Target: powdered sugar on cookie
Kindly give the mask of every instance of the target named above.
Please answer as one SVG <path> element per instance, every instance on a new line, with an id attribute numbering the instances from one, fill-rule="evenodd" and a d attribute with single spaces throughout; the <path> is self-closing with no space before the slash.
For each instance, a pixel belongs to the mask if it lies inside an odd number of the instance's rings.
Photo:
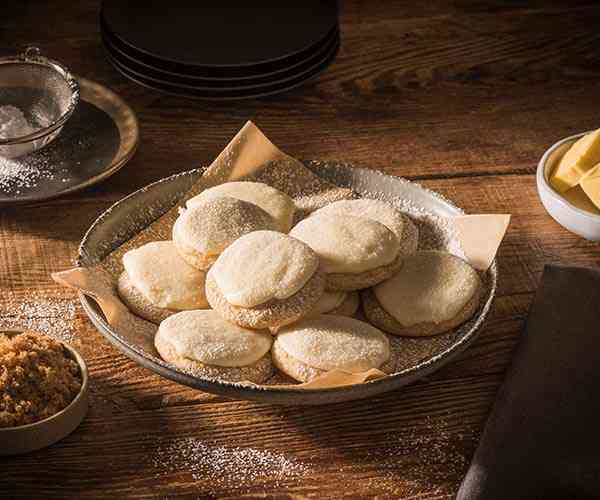
<path id="1" fill-rule="evenodd" d="M 238 181 L 234 182 L 228 182 L 208 189 L 187 201 L 187 207 L 190 208 L 203 203 L 206 201 L 225 196 L 245 201 L 257 205 L 272 216 L 277 223 L 277 230 L 286 233 L 291 229 L 293 221 L 295 209 L 294 201 L 284 193 L 264 183 L 248 181 Z"/>
<path id="2" fill-rule="evenodd" d="M 179 356 L 214 366 L 227 367 L 240 367 L 249 365 L 256 362 L 269 352 L 272 342 L 270 333 L 263 331 L 248 330 L 223 320 L 216 312 L 207 310 L 181 312 L 170 317 L 161 323 L 158 333 L 166 342 L 170 342 Z"/>
<path id="3" fill-rule="evenodd" d="M 397 258 L 399 250 L 399 241 L 393 232 L 384 225 L 376 221 L 353 216 L 338 214 L 315 214 L 297 224 L 291 231 L 290 235 L 306 243 L 318 254 L 321 260 L 323 269 L 326 273 L 349 273 L 354 274 L 372 270 L 391 263 Z"/>
<path id="4" fill-rule="evenodd" d="M 382 307 L 401 324 L 408 327 L 420 323 L 428 322 L 439 323 L 452 319 L 462 310 L 478 289 L 480 281 L 476 271 L 463 260 L 448 253 L 436 251 L 421 251 L 406 259 L 403 266 L 396 275 L 373 288 L 374 293 Z"/>
<path id="5" fill-rule="evenodd" d="M 287 354 L 311 367 L 323 370 L 330 370 L 337 369 L 352 372 L 360 372 L 379 367 L 388 360 L 390 354 L 388 338 L 381 331 L 367 323 L 343 316 L 327 315 L 322 315 L 312 318 L 304 319 L 294 324 L 282 328 L 275 341 Z"/>
<path id="6" fill-rule="evenodd" d="M 207 306 L 204 292 L 205 278 L 205 273 L 194 268 L 185 262 L 181 257 L 171 241 L 159 241 L 149 243 L 128 252 L 123 257 L 123 264 L 131 282 L 136 289 L 153 304 L 158 307 L 183 310 Z"/>
<path id="7" fill-rule="evenodd" d="M 192 265 L 205 269 L 212 264 L 210 256 L 216 257 L 228 246 L 240 237 L 253 231 L 260 230 L 270 230 L 276 228 L 275 220 L 259 206 L 238 199 L 226 197 L 219 197 L 202 202 L 183 212 L 173 226 L 173 241 L 184 258 Z M 199 265 L 196 261 L 206 262 L 207 266 Z"/>
<path id="8" fill-rule="evenodd" d="M 215 281 L 221 293 L 230 304 L 248 308 L 263 304 L 272 299 L 282 300 L 290 297 L 300 290 L 316 272 L 319 265 L 319 258 L 307 245 L 296 239 L 275 231 L 255 231 L 237 240 L 222 253 L 209 272 Z"/>

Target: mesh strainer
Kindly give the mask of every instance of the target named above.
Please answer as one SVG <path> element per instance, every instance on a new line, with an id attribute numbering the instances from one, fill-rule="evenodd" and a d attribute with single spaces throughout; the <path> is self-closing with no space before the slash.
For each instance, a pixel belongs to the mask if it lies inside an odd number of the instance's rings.
<path id="1" fill-rule="evenodd" d="M 15 128 L 19 132 L 10 137 L 10 128 L 0 133 L 0 156 L 12 158 L 28 154 L 45 146 L 58 136 L 63 126 L 75 109 L 79 100 L 79 87 L 75 79 L 64 66 L 57 62 L 41 56 L 38 48 L 28 48 L 24 54 L 0 58 L 0 121 L 7 120 L 7 116 L 17 112 L 15 108 L 21 112 L 26 122 L 25 126 Z"/>

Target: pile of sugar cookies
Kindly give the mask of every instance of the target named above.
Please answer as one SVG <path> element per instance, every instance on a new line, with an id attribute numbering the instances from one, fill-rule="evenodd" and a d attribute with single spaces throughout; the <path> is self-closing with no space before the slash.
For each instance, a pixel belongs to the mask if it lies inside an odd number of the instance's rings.
<path id="1" fill-rule="evenodd" d="M 164 360 L 196 376 L 232 381 L 266 382 L 278 370 L 297 381 L 308 382 L 333 369 L 354 373 L 376 368 L 388 374 L 395 370 L 388 334 L 413 337 L 431 336 L 448 331 L 468 320 L 478 309 L 483 288 L 479 274 L 465 261 L 447 252 L 418 249 L 419 231 L 409 217 L 387 202 L 365 199 L 336 201 L 314 212 L 294 225 L 296 207 L 292 198 L 262 182 L 228 182 L 206 190 L 187 201 L 173 227 L 171 241 L 150 242 L 123 255 L 124 271 L 118 281 L 118 295 L 134 314 L 159 325 L 155 339 L 156 350 Z"/>

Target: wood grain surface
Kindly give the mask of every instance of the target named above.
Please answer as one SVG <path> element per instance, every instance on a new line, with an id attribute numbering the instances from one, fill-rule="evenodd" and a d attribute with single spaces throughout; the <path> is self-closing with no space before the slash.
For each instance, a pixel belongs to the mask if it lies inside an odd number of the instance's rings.
<path id="1" fill-rule="evenodd" d="M 600 126 L 600 6 L 594 1 L 560 2 L 411 2 L 342 1 L 342 49 L 335 63 L 317 80 L 288 94 L 234 103 L 211 103 L 166 96 L 139 87 L 120 76 L 105 59 L 97 25 L 98 1 L 25 1 L 7 2 L 0 17 L 0 56 L 17 52 L 32 43 L 79 74 L 108 86 L 127 100 L 140 117 L 142 144 L 133 160 L 111 179 L 82 193 L 32 207 L 4 209 L 0 212 L 0 322 L 20 321 L 69 328 L 91 371 L 92 401 L 89 416 L 74 434 L 51 448 L 20 457 L 0 459 L 0 498 L 121 498 L 125 497 L 256 498 L 451 498 L 460 483 L 516 343 L 545 263 L 599 266 L 600 249 L 561 228 L 545 212 L 537 197 L 534 174 L 537 161 L 547 147 L 564 136 Z M 108 345 L 85 317 L 73 294 L 50 281 L 49 273 L 70 267 L 82 235 L 96 217 L 112 203 L 141 186 L 171 174 L 209 163 L 247 119 L 253 119 L 281 149 L 299 158 L 337 159 L 421 181 L 471 212 L 510 212 L 514 219 L 499 255 L 500 293 L 480 338 L 456 361 L 419 383 L 371 400 L 314 408 L 295 408 L 228 400 L 179 386 L 141 368 Z M 48 301 L 61 307 L 34 307 Z"/>

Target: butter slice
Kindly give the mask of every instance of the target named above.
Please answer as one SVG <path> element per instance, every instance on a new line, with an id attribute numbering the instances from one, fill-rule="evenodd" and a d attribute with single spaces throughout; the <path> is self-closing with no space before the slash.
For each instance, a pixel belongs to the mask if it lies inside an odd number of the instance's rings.
<path id="1" fill-rule="evenodd" d="M 580 182 L 580 186 L 592 202 L 596 207 L 600 208 L 600 163 L 599 163 L 583 177 Z"/>
<path id="2" fill-rule="evenodd" d="M 594 205 L 588 196 L 583 190 L 580 183 L 576 186 L 563 193 L 562 196 L 570 203 L 576 207 L 582 210 L 598 215 L 600 215 L 600 209 Z"/>
<path id="3" fill-rule="evenodd" d="M 561 159 L 558 166 L 550 179 L 552 185 L 558 192 L 562 193 L 579 183 L 582 177 L 596 165 L 600 162 L 600 129 L 599 129 L 584 136 L 572 145 L 572 146 Z"/>

